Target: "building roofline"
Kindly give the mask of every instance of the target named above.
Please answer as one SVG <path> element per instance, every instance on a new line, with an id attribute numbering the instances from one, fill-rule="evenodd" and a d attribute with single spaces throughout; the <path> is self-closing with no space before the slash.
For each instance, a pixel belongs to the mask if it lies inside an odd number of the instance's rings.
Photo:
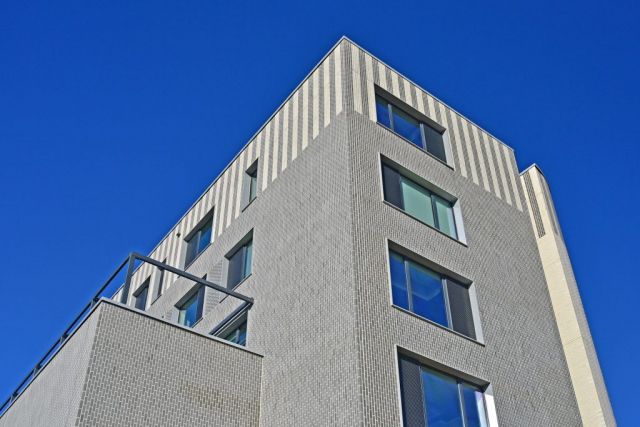
<path id="1" fill-rule="evenodd" d="M 528 167 L 521 172 L 520 173 L 519 175 L 521 176 L 526 173 L 531 169 L 533 168 L 537 169 L 540 174 L 545 178 L 545 182 L 547 180 L 541 168 L 535 163 L 534 163 Z"/>
<path id="2" fill-rule="evenodd" d="M 211 183 L 185 212 L 175 223 L 166 234 L 162 237 L 158 243 L 149 253 L 150 255 L 159 248 L 160 245 L 165 241 L 181 222 L 189 213 L 218 181 L 242 153 L 292 97 L 302 86 L 325 60 L 339 46 L 342 41 L 348 41 L 377 60 L 384 65 L 427 93 L 439 102 L 486 133 L 498 142 L 512 151 L 515 150 L 459 112 L 442 101 L 402 74 L 346 36 L 344 34 L 320 60 L 265 121 L 242 148 L 237 153 L 220 172 Z"/>

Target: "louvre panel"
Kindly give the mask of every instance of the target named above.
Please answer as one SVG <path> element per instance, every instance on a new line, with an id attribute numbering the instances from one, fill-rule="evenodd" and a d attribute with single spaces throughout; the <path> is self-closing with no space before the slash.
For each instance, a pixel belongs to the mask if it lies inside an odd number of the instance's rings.
<path id="1" fill-rule="evenodd" d="M 473 316 L 469 294 L 469 291 L 467 287 L 452 280 L 447 278 L 447 289 L 453 330 L 471 338 L 476 339 L 475 329 L 473 320 Z"/>
<path id="2" fill-rule="evenodd" d="M 417 361 L 399 354 L 400 382 L 404 427 L 423 427 L 426 425 L 421 381 L 421 369 L 420 365 Z"/>
<path id="3" fill-rule="evenodd" d="M 545 231 L 541 215 L 532 183 L 531 178 L 528 172 L 524 174 L 525 185 L 529 198 L 534 220 L 539 238 L 543 237 L 545 235 Z"/>
<path id="4" fill-rule="evenodd" d="M 402 209 L 403 208 L 401 187 L 400 184 L 400 175 L 393 169 L 388 166 L 383 164 L 382 166 L 383 174 L 383 178 L 384 192 L 385 200 Z"/>

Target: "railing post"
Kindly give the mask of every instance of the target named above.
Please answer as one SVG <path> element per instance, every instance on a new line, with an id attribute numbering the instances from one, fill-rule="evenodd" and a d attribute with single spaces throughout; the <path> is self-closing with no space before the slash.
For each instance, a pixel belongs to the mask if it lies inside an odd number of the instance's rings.
<path id="1" fill-rule="evenodd" d="M 132 252 L 129 256 L 128 263 L 127 271 L 120 301 L 123 304 L 127 305 L 128 301 L 128 296 L 131 283 L 131 279 L 134 271 L 135 263 L 135 257 Z"/>

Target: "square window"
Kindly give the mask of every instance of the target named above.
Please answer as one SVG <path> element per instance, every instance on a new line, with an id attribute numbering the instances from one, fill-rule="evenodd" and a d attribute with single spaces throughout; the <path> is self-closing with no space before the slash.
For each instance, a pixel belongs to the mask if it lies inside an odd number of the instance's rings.
<path id="1" fill-rule="evenodd" d="M 405 426 L 409 425 L 422 426 L 473 427 L 488 427 L 488 415 L 485 394 L 486 388 L 462 379 L 456 376 L 422 364 L 416 360 L 404 355 L 399 355 L 399 360 L 402 409 Z"/>
<path id="2" fill-rule="evenodd" d="M 396 169 L 382 162 L 383 189 L 384 199 L 424 223 L 439 230 L 445 234 L 460 241 L 456 218 L 460 216 L 455 211 L 455 204 L 444 198 L 444 192 L 440 190 L 440 195 L 402 174 Z"/>
<path id="3" fill-rule="evenodd" d="M 200 286 L 186 301 L 179 306 L 178 323 L 191 328 L 202 316 L 205 286 Z"/>
<path id="4" fill-rule="evenodd" d="M 376 96 L 376 105 L 377 121 L 381 124 L 432 155 L 442 161 L 448 163 L 445 145 L 444 130 L 441 131 L 436 129 L 437 125 L 432 125 L 423 120 L 417 118 L 417 114 L 413 114 L 397 105 L 389 101 L 378 93 Z"/>
<path id="5" fill-rule="evenodd" d="M 389 262 L 393 304 L 431 321 L 453 330 L 474 340 L 477 338 L 476 327 L 474 320 L 473 302 L 470 292 L 470 285 L 465 285 L 445 275 L 435 271 L 393 250 L 389 250 Z"/>

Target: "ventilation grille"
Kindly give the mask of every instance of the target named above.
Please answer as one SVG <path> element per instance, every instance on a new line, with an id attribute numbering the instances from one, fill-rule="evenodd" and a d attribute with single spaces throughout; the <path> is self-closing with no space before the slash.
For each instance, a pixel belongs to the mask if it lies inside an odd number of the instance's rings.
<path id="1" fill-rule="evenodd" d="M 542 219 L 539 208 L 533 188 L 529 172 L 524 174 L 525 184 L 529 198 L 531 207 L 539 239 L 545 235 L 545 230 L 543 224 Z"/>
<path id="2" fill-rule="evenodd" d="M 426 425 L 423 400 L 421 378 L 421 369 L 420 365 L 417 361 L 399 354 L 400 381 L 404 427 L 423 427 Z"/>
<path id="3" fill-rule="evenodd" d="M 450 311 L 453 329 L 458 332 L 473 339 L 476 339 L 471 303 L 469 295 L 469 289 L 465 286 L 447 278 L 447 290 L 450 308 Z"/>

